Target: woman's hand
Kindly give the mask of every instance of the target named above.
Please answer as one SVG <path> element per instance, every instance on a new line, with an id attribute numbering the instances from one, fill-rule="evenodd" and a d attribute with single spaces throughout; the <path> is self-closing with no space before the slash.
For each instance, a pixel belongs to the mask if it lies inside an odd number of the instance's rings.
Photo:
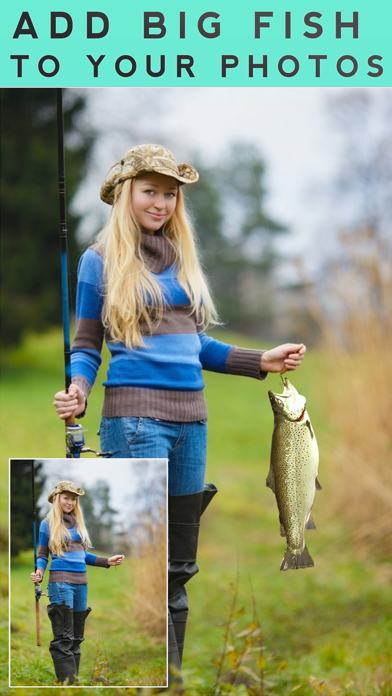
<path id="1" fill-rule="evenodd" d="M 42 571 L 38 568 L 36 572 L 32 573 L 31 574 L 31 579 L 34 584 L 38 584 L 42 582 L 43 575 Z"/>
<path id="2" fill-rule="evenodd" d="M 125 557 L 124 555 L 116 555 L 108 559 L 108 562 L 109 566 L 114 566 L 121 565 Z"/>
<path id="3" fill-rule="evenodd" d="M 55 399 L 53 404 L 56 409 L 58 414 L 61 419 L 66 419 L 73 415 L 77 416 L 85 411 L 86 401 L 86 397 L 82 390 L 76 384 L 71 384 L 66 394 L 65 390 L 55 394 Z"/>
<path id="4" fill-rule="evenodd" d="M 306 351 L 306 346 L 303 344 L 298 344 L 286 343 L 270 350 L 265 351 L 262 356 L 260 363 L 260 369 L 265 372 L 282 373 L 295 370 L 300 366 L 301 362 L 305 355 Z"/>

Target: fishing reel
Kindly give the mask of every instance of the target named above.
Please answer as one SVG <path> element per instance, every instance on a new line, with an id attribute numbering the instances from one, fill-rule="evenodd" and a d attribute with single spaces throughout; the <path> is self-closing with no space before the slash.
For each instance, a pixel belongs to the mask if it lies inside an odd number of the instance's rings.
<path id="1" fill-rule="evenodd" d="M 67 456 L 74 458 L 80 458 L 81 453 L 92 452 L 98 457 L 104 457 L 108 458 L 114 455 L 111 451 L 103 452 L 99 452 L 89 447 L 85 446 L 86 442 L 84 434 L 87 430 L 80 424 L 71 424 L 66 426 L 66 448 Z"/>
<path id="2" fill-rule="evenodd" d="M 41 596 L 45 596 L 49 597 L 50 596 L 44 593 L 43 593 L 41 585 L 39 583 L 35 585 L 35 599 L 37 603 L 40 600 Z"/>

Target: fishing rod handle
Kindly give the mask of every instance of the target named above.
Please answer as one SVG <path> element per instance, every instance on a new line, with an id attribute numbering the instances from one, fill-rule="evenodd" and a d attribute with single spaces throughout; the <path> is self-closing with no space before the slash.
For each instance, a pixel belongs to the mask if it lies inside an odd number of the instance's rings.
<path id="1" fill-rule="evenodd" d="M 41 646 L 40 625 L 40 618 L 39 601 L 36 600 L 35 604 L 36 610 L 36 628 L 37 646 Z"/>

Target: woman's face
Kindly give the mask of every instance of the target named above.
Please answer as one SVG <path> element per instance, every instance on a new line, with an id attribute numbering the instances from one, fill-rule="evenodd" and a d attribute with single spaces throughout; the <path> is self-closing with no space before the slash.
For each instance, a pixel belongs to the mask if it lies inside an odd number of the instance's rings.
<path id="1" fill-rule="evenodd" d="M 170 220 L 176 207 L 178 190 L 178 183 L 175 178 L 154 172 L 150 173 L 146 173 L 133 180 L 131 194 L 133 212 L 142 230 L 152 235 Z"/>
<path id="2" fill-rule="evenodd" d="M 75 508 L 76 502 L 78 496 L 76 494 L 69 492 L 66 492 L 59 494 L 59 503 L 63 513 L 70 513 Z"/>

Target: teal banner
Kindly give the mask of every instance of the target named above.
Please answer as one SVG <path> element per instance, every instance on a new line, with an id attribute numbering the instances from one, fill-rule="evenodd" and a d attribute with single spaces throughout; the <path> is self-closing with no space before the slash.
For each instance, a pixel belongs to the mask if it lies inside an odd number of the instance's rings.
<path id="1" fill-rule="evenodd" d="M 192 3 L 181 0 L 117 0 L 115 4 L 100 0 L 59 2 L 55 0 L 16 0 L 3 8 L 1 27 L 1 86 L 34 87 L 129 86 L 392 86 L 392 44 L 390 30 L 392 23 L 392 3 L 388 0 L 371 3 L 366 0 L 298 0 L 294 3 L 289 0 L 202 0 Z"/>

